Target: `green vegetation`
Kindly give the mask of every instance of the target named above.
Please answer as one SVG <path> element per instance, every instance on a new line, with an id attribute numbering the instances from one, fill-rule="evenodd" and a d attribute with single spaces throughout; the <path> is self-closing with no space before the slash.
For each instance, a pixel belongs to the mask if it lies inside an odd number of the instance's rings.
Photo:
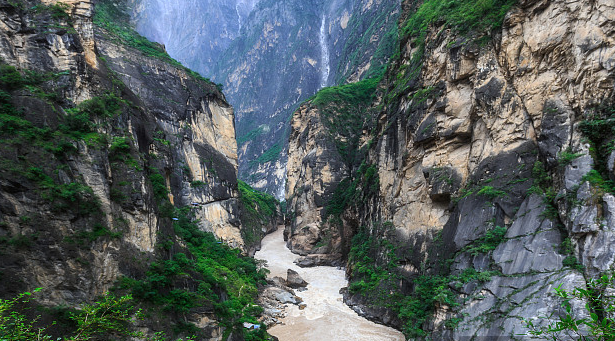
<path id="1" fill-rule="evenodd" d="M 12 299 L 0 299 L 0 340 L 13 341 L 53 340 L 74 341 L 98 340 L 111 338 L 118 339 L 138 338 L 149 341 L 158 341 L 171 340 L 162 333 L 156 333 L 154 337 L 147 337 L 141 332 L 131 331 L 130 325 L 143 315 L 134 307 L 132 297 L 128 295 L 119 298 L 107 293 L 94 303 L 85 305 L 79 310 L 67 310 L 63 318 L 69 321 L 72 328 L 68 334 L 56 338 L 49 334 L 49 329 L 58 322 L 55 321 L 47 326 L 40 325 L 41 316 L 36 314 L 33 318 L 27 307 L 33 303 L 33 295 L 42 290 L 38 288 L 32 292 L 25 292 Z M 192 338 L 187 338 L 186 341 L 192 340 Z"/>
<path id="2" fill-rule="evenodd" d="M 607 165 L 607 161 L 610 155 L 615 149 L 615 105 L 609 105 L 605 103 L 591 111 L 579 125 L 579 128 L 585 137 L 589 140 L 590 146 L 590 152 L 595 162 L 595 169 L 586 175 L 584 180 L 589 181 L 592 186 L 602 192 L 615 193 L 615 184 L 610 177 Z"/>
<path id="3" fill-rule="evenodd" d="M 53 5 L 40 4 L 33 6 L 32 9 L 35 13 L 48 13 L 52 19 L 57 20 L 62 20 L 69 21 L 70 19 L 69 13 L 68 13 L 71 8 L 70 4 L 62 3 L 51 4 Z"/>
<path id="4" fill-rule="evenodd" d="M 416 49 L 408 63 L 401 63 L 399 51 L 391 60 L 399 65 L 396 74 L 390 76 L 395 82 L 385 97 L 385 103 L 394 103 L 397 97 L 407 93 L 416 86 L 416 80 L 420 74 L 426 47 L 426 39 L 430 29 L 436 29 L 440 32 L 449 28 L 455 33 L 459 33 L 469 37 L 463 44 L 480 40 L 485 41 L 490 35 L 492 31 L 501 27 L 506 13 L 516 4 L 518 0 L 483 0 L 479 1 L 467 0 L 452 1 L 448 0 L 424 0 L 403 24 L 400 34 L 401 40 L 411 39 Z"/>
<path id="5" fill-rule="evenodd" d="M 240 193 L 240 199 L 244 206 L 251 212 L 258 217 L 264 219 L 276 216 L 278 201 L 272 196 L 266 193 L 255 190 L 244 181 L 238 180 L 238 184 Z"/>
<path id="6" fill-rule="evenodd" d="M 593 169 L 585 175 L 582 179 L 582 181 L 588 181 L 594 188 L 598 189 L 602 193 L 597 193 L 597 196 L 601 198 L 603 193 L 615 193 L 615 182 L 611 180 L 605 180 L 601 173 Z"/>
<path id="7" fill-rule="evenodd" d="M 203 187 L 207 185 L 207 183 L 199 180 L 195 180 L 190 183 L 190 186 L 193 188 L 199 188 Z"/>
<path id="8" fill-rule="evenodd" d="M 469 253 L 474 256 L 481 254 L 487 253 L 496 249 L 499 244 L 503 241 L 507 231 L 506 227 L 497 226 L 492 229 L 486 231 L 485 235 L 463 249 L 463 250 Z"/>
<path id="9" fill-rule="evenodd" d="M 474 32 L 481 34 L 489 34 L 491 30 L 497 29 L 501 27 L 505 16 L 512 7 L 518 1 L 514 0 L 483 0 L 479 1 L 465 0 L 458 1 L 438 0 L 425 0 L 418 8 L 415 13 L 410 16 L 403 26 L 402 34 L 406 36 L 414 37 L 416 43 L 423 44 L 428 30 L 431 25 L 440 25 L 454 30 L 461 33 Z"/>
<path id="10" fill-rule="evenodd" d="M 615 279 L 612 273 L 606 273 L 595 279 L 589 279 L 586 287 L 576 287 L 571 291 L 563 289 L 561 283 L 555 290 L 557 296 L 563 300 L 563 313 L 557 315 L 556 320 L 545 327 L 535 325 L 535 319 L 525 321 L 526 325 L 530 330 L 527 335 L 556 341 L 561 339 L 568 338 L 591 341 L 598 341 L 615 340 L 615 320 L 613 316 L 615 309 L 615 296 L 613 296 L 613 283 Z M 578 304 L 572 305 L 572 300 L 586 303 L 582 311 L 577 311 Z M 554 321 L 554 314 L 538 318 Z"/>
<path id="11" fill-rule="evenodd" d="M 325 88 L 318 92 L 312 99 L 311 104 L 320 110 L 321 117 L 330 137 L 335 143 L 337 150 L 347 165 L 351 167 L 361 156 L 359 153 L 359 143 L 364 125 L 370 117 L 368 110 L 375 98 L 376 90 L 381 78 L 371 78 L 355 83 L 332 87 Z"/>
<path id="12" fill-rule="evenodd" d="M 337 74 L 336 84 L 344 84 L 351 73 L 359 69 L 361 62 L 366 62 L 365 55 L 371 56 L 369 69 L 365 74 L 363 78 L 379 78 L 384 74 L 389 59 L 397 48 L 399 43 L 398 34 L 398 27 L 399 12 L 397 9 L 400 4 L 392 2 L 388 8 L 381 8 L 368 18 L 361 16 L 351 16 L 346 29 L 348 37 L 341 53 L 343 59 L 339 64 L 339 68 Z M 375 45 L 372 40 L 376 36 L 380 37 Z M 370 50 L 375 46 L 375 51 Z"/>
<path id="13" fill-rule="evenodd" d="M 188 72 L 194 78 L 213 84 L 210 80 L 187 68 L 177 61 L 169 56 L 162 45 L 150 41 L 136 32 L 130 23 L 130 15 L 122 10 L 123 7 L 118 5 L 116 0 L 104 0 L 97 2 L 93 21 L 95 25 L 102 28 L 113 38 L 118 42 L 138 50 L 147 56 L 159 59 Z"/>
<path id="14" fill-rule="evenodd" d="M 376 193 L 379 189 L 379 177 L 376 165 L 369 165 L 362 163 L 355 173 L 353 177 L 349 177 L 341 181 L 326 207 L 326 214 L 325 218 L 330 217 L 337 221 L 341 215 L 347 208 L 360 202 L 364 199 Z"/>
<path id="15" fill-rule="evenodd" d="M 262 164 L 275 161 L 278 160 L 282 151 L 282 146 L 283 146 L 281 142 L 277 142 L 271 147 L 262 154 L 255 160 L 251 160 L 250 163 L 253 166 L 257 164 Z"/>
<path id="16" fill-rule="evenodd" d="M 350 105 L 350 108 L 343 108 L 343 110 L 351 110 L 352 106 L 365 106 L 371 104 L 374 98 L 374 93 L 378 84 L 381 79 L 375 78 L 367 79 L 360 82 L 347 84 L 339 86 L 328 87 L 321 90 L 313 97 L 312 104 L 318 107 L 321 107 L 332 104 L 343 104 Z"/>
<path id="17" fill-rule="evenodd" d="M 543 202 L 545 206 L 545 211 L 543 212 L 543 216 L 548 219 L 555 222 L 559 220 L 559 214 L 555 202 L 557 194 L 553 186 L 552 180 L 544 165 L 541 161 L 536 161 L 533 166 L 532 170 L 533 184 L 528 190 L 528 194 L 535 194 L 540 196 L 543 198 Z"/>
<path id="18" fill-rule="evenodd" d="M 113 232 L 107 227 L 97 222 L 93 227 L 91 231 L 81 231 L 77 233 L 73 236 L 65 239 L 67 242 L 84 246 L 90 244 L 94 242 L 100 238 L 107 238 L 116 239 L 121 237 L 123 233 L 117 232 Z"/>
<path id="19" fill-rule="evenodd" d="M 558 165 L 562 168 L 563 168 L 568 165 L 574 160 L 583 155 L 583 153 L 573 153 L 571 148 L 570 147 L 565 150 L 560 152 L 558 159 Z"/>
<path id="20" fill-rule="evenodd" d="M 568 267 L 582 271 L 584 270 L 584 267 L 573 254 L 564 258 L 564 259 L 562 263 L 564 267 Z"/>
<path id="21" fill-rule="evenodd" d="M 266 193 L 255 190 L 244 181 L 238 180 L 239 194 L 239 198 L 241 202 L 241 216 L 243 228 L 242 231 L 242 236 L 248 245 L 258 241 L 262 238 L 262 227 L 270 224 L 274 224 L 277 216 L 277 211 L 278 201 L 272 196 Z"/>
<path id="22" fill-rule="evenodd" d="M 410 281 L 413 289 L 411 294 L 402 295 L 399 284 L 404 279 L 397 254 L 397 247 L 387 240 L 391 238 L 392 224 L 388 223 L 380 224 L 376 222 L 370 231 L 363 226 L 353 239 L 349 259 L 352 274 L 349 289 L 351 293 L 360 295 L 367 299 L 373 306 L 387 308 L 393 311 L 404 323 L 404 333 L 407 338 L 423 337 L 429 335 L 423 330 L 425 322 L 431 318 L 437 304 L 441 304 L 451 307 L 459 306 L 458 295 L 453 291 L 470 282 L 487 282 L 492 276 L 501 275 L 495 271 L 478 272 L 472 268 L 466 270 L 456 275 L 441 273 L 434 273 L 428 274 L 421 270 L 421 274 Z M 479 241 L 476 250 L 482 252 L 487 252 L 494 249 L 501 240 L 502 235 L 501 228 L 495 228 L 493 233 Z M 454 327 L 455 319 L 447 322 L 448 327 Z"/>
<path id="23" fill-rule="evenodd" d="M 100 148 L 107 147 L 108 137 L 95 132 L 97 126 L 120 115 L 128 103 L 112 93 L 107 93 L 83 102 L 75 107 L 64 109 L 65 115 L 58 114 L 59 123 L 56 129 L 46 125 L 42 127 L 33 123 L 36 119 L 36 115 L 26 115 L 23 109 L 16 108 L 12 103 L 12 92 L 21 89 L 36 93 L 44 93 L 46 88 L 52 86 L 54 82 L 68 73 L 40 73 L 29 71 L 21 72 L 9 65 L 0 64 L 0 136 L 5 148 L 28 148 L 33 152 L 12 162 L 3 162 L 2 168 L 15 176 L 22 176 L 37 184 L 39 192 L 43 198 L 51 201 L 53 210 L 64 210 L 73 209 L 82 216 L 99 214 L 99 203 L 91 188 L 78 181 L 64 183 L 58 178 L 54 160 L 62 163 L 69 155 L 77 152 L 77 142 L 84 139 L 89 147 Z M 129 140 L 122 137 L 114 137 L 109 148 L 110 157 L 130 150 Z M 47 105 L 50 110 L 57 113 L 59 106 L 47 96 Z M 40 164 L 41 158 L 50 161 Z"/>
<path id="24" fill-rule="evenodd" d="M 175 234 L 187 245 L 187 253 L 176 253 L 168 259 L 162 259 L 151 263 L 145 277 L 140 279 L 124 278 L 121 282 L 121 289 L 129 289 L 136 298 L 160 308 L 167 313 L 184 314 L 197 307 L 212 307 L 222 326 L 226 328 L 226 337 L 232 332 L 241 333 L 248 340 L 267 340 L 267 335 L 264 326 L 258 331 L 247 331 L 242 326 L 243 321 L 258 324 L 256 317 L 263 311 L 254 301 L 257 295 L 257 285 L 264 282 L 266 270 L 258 269 L 256 261 L 252 258 L 241 256 L 239 250 L 233 249 L 216 239 L 212 234 L 201 231 L 189 207 L 173 210 Z"/>
<path id="25" fill-rule="evenodd" d="M 475 194 L 484 196 L 488 198 L 489 200 L 493 200 L 500 197 L 506 196 L 506 192 L 493 188 L 495 187 L 489 186 L 484 186 Z"/>
<path id="26" fill-rule="evenodd" d="M 168 195 L 168 191 L 164 177 L 158 172 L 156 170 L 152 170 L 152 172 L 149 177 L 149 179 L 152 185 L 154 193 L 155 198 L 159 199 L 166 199 Z"/>
<path id="27" fill-rule="evenodd" d="M 253 140 L 257 137 L 270 130 L 269 129 L 266 125 L 262 125 L 258 127 L 257 128 L 250 131 L 246 134 L 238 138 L 237 137 L 237 142 L 238 146 L 241 146 L 247 142 Z"/>
<path id="28" fill-rule="evenodd" d="M 50 201 L 54 210 L 60 211 L 72 209 L 82 215 L 90 215 L 99 212 L 99 199 L 94 195 L 93 191 L 89 186 L 74 182 L 66 184 L 60 184 L 45 172 L 42 168 L 36 167 L 30 167 L 23 173 L 27 178 L 38 185 L 38 190 L 42 197 Z"/>
<path id="29" fill-rule="evenodd" d="M 371 236 L 365 227 L 361 228 L 357 234 L 353 237 L 352 246 L 349 256 L 349 263 L 352 264 L 352 275 L 354 280 L 350 285 L 348 290 L 352 293 L 356 293 L 369 294 L 372 301 L 383 304 L 389 299 L 387 290 L 376 290 L 381 286 L 385 287 L 394 286 L 396 282 L 400 279 L 397 273 L 399 259 L 396 255 L 396 247 L 384 237 L 390 228 L 391 224 L 376 224 L 375 227 L 379 233 L 380 238 L 375 238 Z M 377 265 L 374 256 L 379 253 L 378 263 L 383 265 Z M 392 299 L 389 301 L 393 302 L 396 300 Z"/>

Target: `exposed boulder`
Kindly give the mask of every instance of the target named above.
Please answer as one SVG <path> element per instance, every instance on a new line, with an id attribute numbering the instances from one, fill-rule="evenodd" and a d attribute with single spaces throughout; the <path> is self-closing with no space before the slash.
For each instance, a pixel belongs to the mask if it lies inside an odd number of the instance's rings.
<path id="1" fill-rule="evenodd" d="M 287 274 L 286 285 L 291 288 L 298 289 L 296 288 L 306 287 L 308 284 L 297 272 L 291 269 L 287 269 Z"/>

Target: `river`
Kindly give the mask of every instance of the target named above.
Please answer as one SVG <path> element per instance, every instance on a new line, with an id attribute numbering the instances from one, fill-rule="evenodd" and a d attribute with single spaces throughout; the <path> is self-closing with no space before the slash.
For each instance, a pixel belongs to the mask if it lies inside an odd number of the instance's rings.
<path id="1" fill-rule="evenodd" d="M 283 229 L 279 227 L 277 231 L 265 237 L 262 242 L 261 250 L 255 254 L 255 259 L 267 260 L 267 267 L 271 272 L 269 277 L 278 276 L 286 279 L 286 273 L 289 268 L 298 272 L 303 279 L 309 283 L 306 291 L 296 293 L 308 307 L 300 311 L 296 305 L 289 305 L 287 318 L 282 319 L 283 324 L 272 327 L 267 331 L 272 335 L 278 337 L 280 341 L 311 341 L 315 340 L 338 341 L 405 341 L 403 334 L 391 328 L 374 323 L 360 316 L 343 303 L 342 296 L 339 292 L 340 288 L 347 286 L 344 270 L 333 267 L 324 267 L 302 268 L 297 266 L 292 262 L 300 257 L 290 252 L 283 241 Z"/>

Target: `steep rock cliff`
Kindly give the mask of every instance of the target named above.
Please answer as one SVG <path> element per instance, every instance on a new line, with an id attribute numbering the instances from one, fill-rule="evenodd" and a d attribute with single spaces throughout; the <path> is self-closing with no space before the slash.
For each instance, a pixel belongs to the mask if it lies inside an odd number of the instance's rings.
<path id="1" fill-rule="evenodd" d="M 101 1 L 0 1 L 1 119 L 0 244 L 1 259 L 0 296 L 5 297 L 38 287 L 44 288 L 38 304 L 48 307 L 79 307 L 113 288 L 130 292 L 149 309 L 165 309 L 165 318 L 150 318 L 136 326 L 141 330 L 171 331 L 173 323 L 196 325 L 199 337 L 216 340 L 237 327 L 220 313 L 233 319 L 244 314 L 217 306 L 219 298 L 251 305 L 256 296 L 256 266 L 222 243 L 244 249 L 239 212 L 239 194 L 237 184 L 237 156 L 233 110 L 217 87 L 170 58 L 161 47 L 135 34 L 128 24 L 123 2 Z M 200 259 L 233 277 L 240 268 L 243 273 L 228 283 L 216 274 L 203 275 L 203 265 L 194 264 Z M 175 273 L 164 266 L 182 266 L 182 274 Z M 142 293 L 155 290 L 157 301 Z M 233 337 L 242 340 L 240 327 Z M 188 301 L 177 300 L 182 295 L 192 298 Z"/>
<path id="2" fill-rule="evenodd" d="M 164 44 L 167 52 L 183 64 L 204 75 L 211 75 L 213 68 L 232 42 L 239 37 L 246 20 L 259 0 L 204 1 L 138 0 L 131 0 L 127 3 L 131 7 L 133 19 L 139 32 L 151 40 Z"/>
<path id="3" fill-rule="evenodd" d="M 325 209 L 342 200 L 346 205 L 341 232 L 354 237 L 347 264 L 351 283 L 345 299 L 362 314 L 403 329 L 409 338 L 429 337 L 443 340 L 515 338 L 527 331 L 523 320 L 545 321 L 536 318 L 558 312 L 559 302 L 552 289 L 563 283 L 563 288 L 584 287 L 586 280 L 612 269 L 613 188 L 608 185 L 613 178 L 612 151 L 606 146 L 614 139 L 611 127 L 615 73 L 614 6 L 607 1 L 536 1 L 493 1 L 490 8 L 481 8 L 462 2 L 438 8 L 439 1 L 405 1 L 401 24 L 403 35 L 399 56 L 391 65 L 381 85 L 381 94 L 374 104 L 378 124 L 366 123 L 362 147 L 368 148 L 363 169 L 357 167 L 327 176 L 332 180 L 348 173 L 351 186 L 329 183 L 343 189 L 318 209 Z M 309 163 L 310 155 L 304 153 L 289 171 L 289 178 Z M 291 145 L 308 146 L 317 142 L 300 142 L 301 134 L 291 134 Z M 309 176 L 294 181 L 308 187 L 319 183 Z M 318 228 L 302 231 L 296 239 L 321 234 Z M 321 222 L 304 214 L 301 224 Z M 327 131 L 326 125 L 310 126 L 309 131 Z M 575 314 L 583 315 L 581 302 L 575 302 Z M 333 169 L 337 157 L 326 157 L 334 161 L 331 166 L 323 164 L 320 169 Z M 322 117 L 322 113 L 312 112 L 311 117 Z M 294 117 L 305 116 L 303 108 Z"/>
<path id="4" fill-rule="evenodd" d="M 179 1 L 131 0 L 133 18 L 140 33 L 163 44 L 171 55 L 203 75 L 223 85 L 230 103 L 235 107 L 239 150 L 239 173 L 241 178 L 257 189 L 264 190 L 280 199 L 284 196 L 289 118 L 300 102 L 315 94 L 322 87 L 370 77 L 381 73 L 396 44 L 396 22 L 399 15 L 400 0 L 391 0 L 281 1 L 277 0 L 257 1 Z"/>
<path id="5" fill-rule="evenodd" d="M 289 222 L 286 227 L 285 236 L 292 251 L 304 255 L 311 254 L 302 262 L 332 264 L 336 264 L 348 254 L 352 229 L 348 230 L 352 214 L 343 215 L 347 200 L 344 193 L 353 191 L 356 185 L 352 180 L 354 173 L 367 171 L 366 165 L 361 163 L 364 151 L 358 149 L 364 142 L 362 136 L 366 127 L 373 125 L 370 105 L 375 98 L 374 94 L 380 78 L 372 78 L 356 83 L 323 89 L 311 100 L 302 105 L 295 113 L 291 121 L 291 131 L 289 147 L 287 194 L 287 202 Z"/>
<path id="6" fill-rule="evenodd" d="M 279 198 L 283 197 L 287 155 L 288 119 L 299 103 L 313 95 L 322 87 L 342 83 L 347 79 L 359 79 L 376 74 L 381 70 L 386 58 L 373 58 L 375 51 L 385 57 L 391 54 L 396 40 L 393 29 L 399 13 L 399 0 L 366 1 L 337 0 L 332 2 L 312 1 L 261 1 L 246 21 L 246 31 L 232 44 L 215 69 L 212 79 L 224 84 L 230 101 L 236 107 L 240 162 L 239 175 L 257 189 L 265 189 Z"/>

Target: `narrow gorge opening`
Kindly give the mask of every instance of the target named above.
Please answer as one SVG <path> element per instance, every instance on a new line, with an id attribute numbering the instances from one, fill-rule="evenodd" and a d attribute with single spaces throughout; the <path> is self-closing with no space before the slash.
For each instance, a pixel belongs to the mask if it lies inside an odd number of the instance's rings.
<path id="1" fill-rule="evenodd" d="M 228 341 L 377 340 L 613 339 L 615 291 L 615 48 L 615 9 L 609 1 L 519 0 L 13 0 L 0 2 L 0 167 L 0 340 L 14 341 L 41 339 L 72 340 Z"/>

